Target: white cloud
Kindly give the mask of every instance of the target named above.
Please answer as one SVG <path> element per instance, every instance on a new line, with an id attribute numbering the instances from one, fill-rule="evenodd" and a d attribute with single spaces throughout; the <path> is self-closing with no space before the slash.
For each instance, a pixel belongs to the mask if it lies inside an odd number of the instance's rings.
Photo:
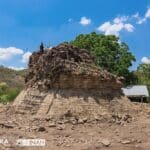
<path id="1" fill-rule="evenodd" d="M 105 22 L 105 23 L 101 25 L 98 29 L 102 31 L 108 30 L 111 26 L 111 23 L 109 22 Z"/>
<path id="2" fill-rule="evenodd" d="M 23 63 L 27 63 L 29 61 L 29 57 L 30 57 L 32 53 L 28 51 L 29 52 L 24 53 L 22 56 L 22 61 Z"/>
<path id="3" fill-rule="evenodd" d="M 150 58 L 145 57 L 144 56 L 141 60 L 142 63 L 146 64 L 150 64 Z"/>
<path id="4" fill-rule="evenodd" d="M 145 16 L 145 18 L 150 18 L 150 8 L 149 8 L 146 13 Z"/>
<path id="5" fill-rule="evenodd" d="M 23 67 L 19 67 L 9 66 L 8 68 L 12 69 L 13 70 L 18 70 L 16 71 L 21 70 L 26 69 Z"/>
<path id="6" fill-rule="evenodd" d="M 146 20 L 146 18 L 139 18 L 139 21 L 138 19 L 137 24 L 143 24 Z"/>
<path id="7" fill-rule="evenodd" d="M 123 22 L 126 22 L 128 20 L 128 16 L 120 16 L 122 17 L 117 17 L 112 21 L 116 24 L 119 24 Z"/>
<path id="8" fill-rule="evenodd" d="M 124 24 L 124 29 L 125 29 L 129 32 L 133 32 L 134 30 L 134 26 L 132 24 L 126 23 L 128 24 Z"/>
<path id="9" fill-rule="evenodd" d="M 139 13 L 138 12 L 133 15 L 131 16 L 134 18 L 138 19 L 139 17 Z"/>
<path id="10" fill-rule="evenodd" d="M 110 30 L 108 29 L 112 26 L 110 22 L 105 22 L 105 23 L 98 27 L 98 31 L 106 32 L 104 31 L 108 30 Z"/>
<path id="11" fill-rule="evenodd" d="M 90 25 L 91 23 L 91 19 L 86 17 L 82 17 L 79 23 L 84 26 Z"/>
<path id="12" fill-rule="evenodd" d="M 142 24 L 148 20 L 146 19 L 150 19 L 150 7 L 146 12 L 144 16 L 145 17 L 140 17 L 139 13 L 137 13 L 132 16 L 133 18 L 137 19 L 137 23 L 136 21 L 137 24 Z"/>
<path id="13" fill-rule="evenodd" d="M 123 24 L 122 23 L 118 24 L 112 24 L 109 22 L 105 22 L 105 23 L 98 27 L 98 31 L 101 31 L 105 33 L 105 35 L 114 35 L 118 36 L 120 31 L 122 30 L 123 26 Z"/>
<path id="14" fill-rule="evenodd" d="M 12 57 L 18 55 L 22 55 L 24 53 L 22 49 L 19 49 L 15 47 L 10 47 L 6 48 L 0 48 L 0 60 L 3 61 L 11 59 Z"/>
<path id="15" fill-rule="evenodd" d="M 114 35 L 119 36 L 120 31 L 125 30 L 129 32 L 133 32 L 134 28 L 134 26 L 132 24 L 128 23 L 126 23 L 128 19 L 128 17 L 125 16 L 121 17 L 116 17 L 111 24 L 111 22 L 106 22 L 101 25 L 97 28 L 98 31 L 106 33 L 104 34 L 107 35 Z"/>
<path id="16" fill-rule="evenodd" d="M 145 18 L 141 18 L 139 15 L 139 13 L 135 13 L 137 14 L 133 15 L 133 18 L 137 19 L 137 22 L 135 23 L 139 24 L 143 24 L 146 20 L 148 18 L 143 17 Z"/>

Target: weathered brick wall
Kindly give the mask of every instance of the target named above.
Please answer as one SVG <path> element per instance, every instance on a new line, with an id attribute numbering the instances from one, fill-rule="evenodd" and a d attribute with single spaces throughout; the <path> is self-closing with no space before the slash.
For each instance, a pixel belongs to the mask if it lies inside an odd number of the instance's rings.
<path id="1" fill-rule="evenodd" d="M 64 114 L 68 111 L 70 110 L 74 112 L 74 114 L 84 114 L 88 113 L 91 114 L 102 110 L 100 109 L 102 102 L 103 101 L 108 102 L 115 98 L 120 98 L 121 94 L 118 90 L 106 89 L 97 90 L 93 89 L 87 90 L 89 89 L 84 90 L 79 89 L 73 90 L 75 89 L 50 89 L 50 90 L 46 92 L 42 92 L 35 88 L 29 88 L 29 89 L 22 91 L 19 96 L 15 99 L 14 105 L 16 108 L 18 113 L 27 113 L 31 114 L 44 115 L 55 116 L 59 117 Z"/>

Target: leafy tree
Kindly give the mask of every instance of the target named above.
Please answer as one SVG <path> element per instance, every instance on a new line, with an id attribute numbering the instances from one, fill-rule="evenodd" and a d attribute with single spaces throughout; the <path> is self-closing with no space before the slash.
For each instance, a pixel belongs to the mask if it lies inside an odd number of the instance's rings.
<path id="1" fill-rule="evenodd" d="M 98 34 L 94 32 L 93 32 L 89 34 L 81 34 L 78 36 L 77 36 L 75 40 L 70 42 L 72 44 L 80 48 L 84 48 L 90 51 L 90 53 L 94 56 L 95 60 L 95 63 L 99 66 L 109 71 L 110 72 L 115 74 L 119 76 L 123 76 L 125 77 L 127 82 L 130 82 L 130 74 L 129 67 L 132 66 L 132 62 L 135 61 L 135 57 L 133 55 L 129 50 L 129 48 L 127 44 L 125 43 L 119 43 L 119 38 L 113 35 L 108 35 L 108 36 L 100 34 Z"/>
<path id="2" fill-rule="evenodd" d="M 150 80 L 150 64 L 141 64 L 137 67 L 139 68 L 137 69 L 140 74 L 143 74 L 143 76 L 146 80 Z"/>
<path id="3" fill-rule="evenodd" d="M 148 86 L 149 92 L 150 94 L 150 64 L 140 64 L 138 68 L 137 69 L 136 76 L 137 74 L 138 80 L 138 84 L 143 84 Z"/>

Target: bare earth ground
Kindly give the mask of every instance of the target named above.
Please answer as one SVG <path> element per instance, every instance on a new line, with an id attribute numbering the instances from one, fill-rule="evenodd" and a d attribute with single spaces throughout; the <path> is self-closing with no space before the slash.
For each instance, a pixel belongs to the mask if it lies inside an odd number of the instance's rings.
<path id="1" fill-rule="evenodd" d="M 1 106 L 0 109 L 0 150 L 61 150 L 93 150 L 97 149 L 104 150 L 150 150 L 150 104 L 141 104 L 133 103 L 133 110 L 136 110 L 134 114 L 126 115 L 123 120 L 120 116 L 113 116 L 112 114 L 112 119 L 107 118 L 107 114 L 100 119 L 94 119 L 93 121 L 83 120 L 78 121 L 78 124 L 74 119 L 72 122 L 58 121 L 57 123 L 51 122 L 50 118 L 45 117 L 41 119 L 29 116 L 15 114 L 13 108 L 10 106 Z M 17 139 L 46 139 L 46 145 L 43 147 L 22 147 L 16 144 Z M 2 139 L 7 139 L 9 143 L 2 143 Z"/>

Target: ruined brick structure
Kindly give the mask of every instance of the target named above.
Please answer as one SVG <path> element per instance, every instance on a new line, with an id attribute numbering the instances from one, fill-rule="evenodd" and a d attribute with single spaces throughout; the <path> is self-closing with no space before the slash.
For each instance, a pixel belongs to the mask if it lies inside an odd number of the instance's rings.
<path id="1" fill-rule="evenodd" d="M 88 51 L 84 49 L 80 49 L 74 46 L 67 44 L 61 44 L 51 49 L 45 49 L 42 51 L 35 52 L 30 56 L 29 63 L 28 73 L 26 77 L 26 88 L 17 98 L 13 105 L 17 107 L 17 111 L 21 113 L 29 113 L 43 116 L 42 115 L 46 114 L 50 116 L 59 118 L 64 114 L 69 111 L 74 111 L 71 113 L 78 114 L 90 114 L 90 115 L 101 112 L 100 107 L 100 101 L 110 101 L 116 98 L 120 98 L 122 95 L 121 91 L 122 83 L 120 78 L 98 67 L 94 63 L 93 58 Z"/>

